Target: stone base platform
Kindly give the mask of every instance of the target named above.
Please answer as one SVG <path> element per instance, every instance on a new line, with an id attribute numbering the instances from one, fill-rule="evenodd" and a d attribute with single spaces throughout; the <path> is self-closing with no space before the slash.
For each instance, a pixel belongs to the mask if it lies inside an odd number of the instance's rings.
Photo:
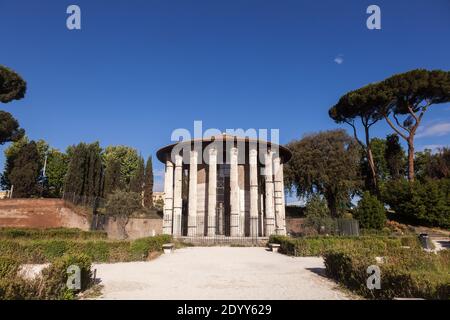
<path id="1" fill-rule="evenodd" d="M 179 236 L 173 238 L 183 243 L 190 244 L 197 246 L 250 246 L 248 247 L 255 246 L 265 247 L 269 239 L 268 237 L 238 237 L 222 236 L 218 235 L 211 237 L 207 236 L 199 237 Z"/>

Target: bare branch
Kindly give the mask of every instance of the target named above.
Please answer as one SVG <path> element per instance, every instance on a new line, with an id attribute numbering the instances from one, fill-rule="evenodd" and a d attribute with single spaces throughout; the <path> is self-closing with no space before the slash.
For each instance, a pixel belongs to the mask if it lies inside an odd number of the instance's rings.
<path id="1" fill-rule="evenodd" d="M 384 115 L 383 116 L 387 122 L 396 133 L 400 135 L 403 139 L 408 140 L 408 136 L 407 136 L 404 134 L 397 128 L 395 126 L 389 118 L 388 116 Z"/>
<path id="2" fill-rule="evenodd" d="M 409 130 L 405 127 L 401 125 L 396 115 L 395 114 L 394 112 L 393 115 L 393 116 L 398 126 L 401 127 L 401 128 L 409 133 L 410 133 L 410 130 Z"/>
<path id="3" fill-rule="evenodd" d="M 353 132 L 355 140 L 360 144 L 363 149 L 367 148 L 366 147 L 362 141 L 358 138 L 356 128 L 354 124 L 354 120 L 351 121 L 353 122 L 347 121 L 343 121 L 350 125 L 353 129 Z"/>

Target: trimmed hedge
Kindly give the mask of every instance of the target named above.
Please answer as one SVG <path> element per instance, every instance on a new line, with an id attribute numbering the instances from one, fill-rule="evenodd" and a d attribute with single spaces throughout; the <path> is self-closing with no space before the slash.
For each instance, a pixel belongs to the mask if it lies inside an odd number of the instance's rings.
<path id="1" fill-rule="evenodd" d="M 0 256 L 12 258 L 21 263 L 42 263 L 51 262 L 60 257 L 67 254 L 77 254 L 81 252 L 90 258 L 93 262 L 120 262 L 146 260 L 150 251 L 162 251 L 162 244 L 171 242 L 171 237 L 168 235 L 157 235 L 159 236 L 139 239 L 132 241 L 91 240 L 71 239 L 43 240 L 4 240 L 0 241 Z"/>
<path id="2" fill-rule="evenodd" d="M 368 266 L 377 264 L 374 253 L 367 249 L 353 252 L 346 250 L 330 251 L 324 254 L 326 274 L 353 291 L 367 298 L 374 299 L 391 299 L 395 297 L 410 298 L 441 299 L 450 299 L 450 254 L 445 249 L 437 254 L 429 253 L 419 249 L 394 248 L 384 255 L 385 263 L 379 265 L 380 269 L 381 289 L 368 290 L 366 282 L 369 275 L 366 271 Z"/>
<path id="3" fill-rule="evenodd" d="M 43 229 L 21 228 L 0 228 L 0 239 L 26 239 L 31 240 L 54 239 L 107 239 L 107 233 L 103 231 L 84 231 L 79 229 L 73 228 L 55 228 Z"/>
<path id="4" fill-rule="evenodd" d="M 15 272 L 10 272 L 5 276 L 0 278 L 0 300 L 25 300 L 43 299 L 47 300 L 58 299 L 74 299 L 77 292 L 67 287 L 68 273 L 68 266 L 75 265 L 80 268 L 81 276 L 81 290 L 78 291 L 84 291 L 92 285 L 92 281 L 91 262 L 90 258 L 82 254 L 75 255 L 66 255 L 54 260 L 52 264 L 43 270 L 40 276 L 34 279 L 24 279 L 18 273 L 18 269 L 19 263 L 11 259 L 8 260 L 9 266 L 3 268 L 6 264 L 2 264 L 2 269 L 15 270 Z"/>
<path id="5" fill-rule="evenodd" d="M 312 237 L 292 238 L 285 236 L 272 235 L 269 240 L 270 243 L 276 243 L 280 244 L 280 252 L 288 255 L 297 256 L 320 256 L 330 250 L 344 249 L 349 250 L 368 249 L 379 254 L 382 254 L 392 248 L 398 248 L 402 246 L 409 246 L 413 248 L 419 248 L 420 244 L 418 238 L 414 236 L 395 237 L 379 236 L 342 237 L 330 237 L 320 236 Z"/>

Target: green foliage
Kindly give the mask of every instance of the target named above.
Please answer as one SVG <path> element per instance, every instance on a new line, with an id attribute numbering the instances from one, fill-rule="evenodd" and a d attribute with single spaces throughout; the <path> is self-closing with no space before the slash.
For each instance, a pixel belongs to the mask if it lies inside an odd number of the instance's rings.
<path id="1" fill-rule="evenodd" d="M 381 229 L 384 227 L 386 219 L 385 209 L 382 203 L 376 197 L 372 195 L 368 192 L 364 192 L 361 199 L 358 203 L 358 205 L 353 214 L 354 218 L 359 221 L 360 227 L 368 229 Z"/>
<path id="2" fill-rule="evenodd" d="M 141 156 L 139 160 L 138 166 L 131 179 L 130 184 L 130 191 L 140 194 L 142 194 L 143 190 L 145 173 L 144 159 Z"/>
<path id="3" fill-rule="evenodd" d="M 70 266 L 74 265 L 80 267 L 81 277 L 80 282 L 82 292 L 92 285 L 91 259 L 86 254 L 74 254 L 72 255 L 66 255 L 53 261 L 51 265 L 42 271 L 42 285 L 39 286 L 39 299 L 73 299 L 76 292 L 68 288 L 66 283 L 69 275 L 67 271 Z"/>
<path id="4" fill-rule="evenodd" d="M 448 299 L 450 295 L 450 275 L 448 271 L 450 267 L 450 261 L 448 252 L 430 253 L 417 249 L 392 248 L 383 254 L 385 263 L 379 265 L 381 272 L 381 289 L 369 290 L 366 284 L 368 275 L 366 271 L 368 266 L 377 264 L 375 258 L 379 253 L 364 249 L 353 251 L 344 249 L 338 250 L 331 250 L 325 253 L 324 257 L 327 275 L 359 294 L 372 299 L 391 299 L 395 297 L 435 299 Z"/>
<path id="5" fill-rule="evenodd" d="M 106 212 L 111 215 L 118 216 L 130 216 L 134 212 L 142 208 L 142 203 L 140 194 L 133 192 L 129 192 L 117 190 L 108 196 L 106 204 Z"/>
<path id="6" fill-rule="evenodd" d="M 431 150 L 427 149 L 421 152 L 417 152 L 415 156 L 415 171 L 416 175 L 420 180 L 424 180 L 428 178 L 435 179 L 446 179 L 450 178 L 450 148 L 445 148 L 445 147 L 438 150 L 433 154 Z"/>
<path id="7" fill-rule="evenodd" d="M 161 250 L 163 244 L 171 242 L 171 236 L 167 235 L 162 235 L 157 237 L 151 237 L 138 239 L 132 242 L 130 247 L 131 255 L 134 259 L 138 260 L 143 259 L 145 260 L 148 256 L 149 252 L 152 252 Z"/>
<path id="8" fill-rule="evenodd" d="M 5 149 L 4 154 L 6 159 L 5 168 L 2 177 L 1 183 L 3 188 L 8 189 L 11 187 L 10 176 L 13 170 L 15 165 L 14 163 L 19 155 L 23 150 L 24 148 L 28 148 L 31 142 L 35 143 L 36 148 L 38 153 L 37 160 L 39 170 L 42 170 L 44 164 L 45 156 L 48 152 L 49 148 L 48 144 L 43 140 L 34 141 L 30 141 L 26 135 L 23 135 L 19 140 L 15 141 L 11 144 Z M 48 171 L 48 162 L 47 165 L 47 173 Z"/>
<path id="9" fill-rule="evenodd" d="M 67 150 L 67 154 L 69 159 L 69 163 L 66 176 L 65 177 L 64 189 L 65 193 L 72 194 L 79 196 L 97 197 L 102 195 L 102 178 L 103 170 L 101 154 L 102 150 L 97 142 L 89 144 L 81 143 L 75 146 L 70 146 Z"/>
<path id="10" fill-rule="evenodd" d="M 291 159 L 285 166 L 285 179 L 288 187 L 296 190 L 298 196 L 307 196 L 311 194 L 318 193 L 324 196 L 327 201 L 332 216 L 337 216 L 343 212 L 348 206 L 350 202 L 350 196 L 358 190 L 360 185 L 359 171 L 360 149 L 355 140 L 346 134 L 344 130 L 332 130 L 309 135 L 300 140 L 291 142 L 286 146 L 294 153 Z"/>
<path id="11" fill-rule="evenodd" d="M 114 173 L 114 183 L 109 186 L 105 186 L 105 194 L 111 193 L 117 189 L 126 191 L 130 191 L 130 185 L 131 181 L 139 169 L 141 158 L 136 149 L 126 146 L 121 145 L 117 146 L 109 146 L 105 148 L 103 155 L 104 162 L 107 173 L 108 172 Z M 108 169 L 113 165 L 114 169 Z"/>
<path id="12" fill-rule="evenodd" d="M 0 228 L 0 239 L 7 239 L 30 240 L 35 240 L 58 239 L 107 239 L 107 233 L 103 231 L 83 231 L 79 229 L 71 228 L 53 228 L 45 229 L 23 228 Z"/>
<path id="13" fill-rule="evenodd" d="M 39 178 L 41 165 L 38 150 L 35 142 L 32 141 L 19 150 L 19 151 L 13 162 L 13 167 L 8 177 L 10 182 L 14 187 L 13 197 L 18 198 L 27 198 L 38 194 L 38 187 L 37 183 Z"/>
<path id="14" fill-rule="evenodd" d="M 154 204 L 153 203 L 153 178 L 154 180 L 153 173 L 152 159 L 150 155 L 147 161 L 145 169 L 144 184 L 144 207 L 148 208 L 152 208 Z"/>
<path id="15" fill-rule="evenodd" d="M 43 240 L 23 237 L 21 238 L 17 237 L 11 240 L 7 238 L 3 238 L 0 242 L 0 257 L 7 257 L 15 260 L 21 263 L 42 263 L 51 262 L 66 255 L 73 255 L 82 252 L 95 262 L 120 262 L 145 260 L 151 251 L 162 251 L 162 244 L 171 242 L 171 237 L 167 235 L 160 235 L 152 237 L 139 239 L 131 241 L 123 241 L 100 239 L 91 239 L 86 240 L 79 238 L 52 239 L 48 237 Z"/>
<path id="16" fill-rule="evenodd" d="M 434 180 L 429 180 L 409 182 L 405 180 L 392 181 L 383 186 L 382 191 L 382 196 L 383 200 L 395 213 L 392 218 L 409 223 L 447 228 L 450 227 L 450 179 Z"/>
<path id="17" fill-rule="evenodd" d="M 66 154 L 61 152 L 56 149 L 51 148 L 48 153 L 46 172 L 47 179 L 48 184 L 48 188 L 46 196 L 51 197 L 61 197 L 64 186 L 64 181 L 68 168 L 68 158 Z"/>
<path id="18" fill-rule="evenodd" d="M 74 299 L 77 292 L 67 287 L 68 273 L 68 267 L 72 265 L 79 266 L 81 273 L 81 291 L 85 290 L 92 284 L 91 259 L 83 254 L 74 254 L 64 256 L 56 259 L 46 268 L 42 272 L 40 277 L 31 280 L 22 278 L 17 272 L 19 263 L 13 259 L 6 259 L 0 258 L 0 270 L 9 270 L 4 276 L 0 277 L 0 300 L 10 300 L 37 299 L 41 300 L 66 299 Z"/>
<path id="19" fill-rule="evenodd" d="M 18 140 L 24 136 L 24 129 L 20 128 L 19 122 L 8 112 L 0 110 L 0 145 L 1 145 L 7 142 L 13 142 Z"/>
<path id="20" fill-rule="evenodd" d="M 366 179 L 367 186 L 371 189 L 375 189 L 377 182 L 377 172 L 376 163 L 374 157 L 374 149 L 370 140 L 370 128 L 383 117 L 376 111 L 377 106 L 385 101 L 386 97 L 380 93 L 375 85 L 371 84 L 357 90 L 351 91 L 342 96 L 336 105 L 329 109 L 329 115 L 336 123 L 346 123 L 352 127 L 354 137 L 361 147 L 363 151 L 363 167 Z M 365 137 L 364 142 L 358 137 L 356 123 L 361 123 Z"/>
<path id="21" fill-rule="evenodd" d="M 20 265 L 17 261 L 11 258 L 6 256 L 2 256 L 1 258 L 0 256 L 0 279 L 9 277 L 14 276 L 18 272 Z"/>
<path id="22" fill-rule="evenodd" d="M 104 194 L 107 195 L 112 193 L 115 191 L 124 189 L 123 182 L 121 176 L 121 168 L 120 161 L 116 159 L 111 159 L 106 167 L 105 171 L 105 175 Z"/>
<path id="23" fill-rule="evenodd" d="M 389 175 L 388 165 L 385 156 L 387 146 L 386 144 L 386 140 L 378 138 L 372 138 L 370 144 L 376 169 L 377 177 L 378 181 L 382 181 L 386 180 Z"/>
<path id="24" fill-rule="evenodd" d="M 402 240 L 407 237 L 367 236 L 354 237 L 334 236 L 322 236 L 310 237 L 292 238 L 285 236 L 271 236 L 268 242 L 279 243 L 280 245 L 280 252 L 294 256 L 318 256 L 322 255 L 329 250 L 334 250 L 343 249 L 352 250 L 367 249 L 381 255 L 392 248 L 398 248 L 402 246 L 405 240 Z M 410 243 L 413 248 L 420 248 L 420 243 L 416 237 L 411 237 Z"/>
<path id="25" fill-rule="evenodd" d="M 396 134 L 391 134 L 386 136 L 386 144 L 384 157 L 387 165 L 389 174 L 391 179 L 396 180 L 404 176 L 405 174 L 405 170 L 406 162 L 405 153 L 399 141 L 399 136 Z"/>
<path id="26" fill-rule="evenodd" d="M 325 200 L 321 197 L 317 195 L 313 195 L 308 201 L 306 205 L 305 212 L 306 219 L 304 224 L 308 227 L 312 228 L 315 232 L 320 233 L 334 233 L 336 226 L 335 220 L 331 218 L 329 209 Z"/>
<path id="27" fill-rule="evenodd" d="M 4 66 L 0 65 L 0 103 L 7 103 L 13 100 L 18 100 L 22 99 L 25 95 L 26 91 L 26 83 L 19 74 L 8 68 Z"/>
<path id="28" fill-rule="evenodd" d="M 450 102 L 450 72 L 439 70 L 431 70 L 417 69 L 394 75 L 380 82 L 368 85 L 348 93 L 342 97 L 337 104 L 329 110 L 330 117 L 339 123 L 346 123 L 352 126 L 356 137 L 355 119 L 360 118 L 365 130 L 367 144 L 369 127 L 383 117 L 392 129 L 408 143 L 408 176 L 410 180 L 414 180 L 414 137 L 420 124 L 424 114 L 432 105 Z"/>
<path id="29" fill-rule="evenodd" d="M 164 200 L 162 199 L 157 199 L 153 204 L 153 206 L 156 211 L 161 211 L 159 212 L 163 211 L 164 205 Z"/>

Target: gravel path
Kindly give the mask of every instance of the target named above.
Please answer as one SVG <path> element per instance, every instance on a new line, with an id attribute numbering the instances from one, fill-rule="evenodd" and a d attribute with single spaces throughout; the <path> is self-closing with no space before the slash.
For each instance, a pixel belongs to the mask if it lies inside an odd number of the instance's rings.
<path id="1" fill-rule="evenodd" d="M 349 299 L 350 297 L 337 289 L 334 283 L 320 275 L 324 271 L 323 258 L 315 257 L 293 258 L 281 254 L 269 252 L 264 248 L 218 247 L 189 247 L 177 250 L 170 254 L 166 254 L 152 261 L 109 264 L 96 264 L 97 275 L 104 287 L 100 299 L 254 299 Z"/>

